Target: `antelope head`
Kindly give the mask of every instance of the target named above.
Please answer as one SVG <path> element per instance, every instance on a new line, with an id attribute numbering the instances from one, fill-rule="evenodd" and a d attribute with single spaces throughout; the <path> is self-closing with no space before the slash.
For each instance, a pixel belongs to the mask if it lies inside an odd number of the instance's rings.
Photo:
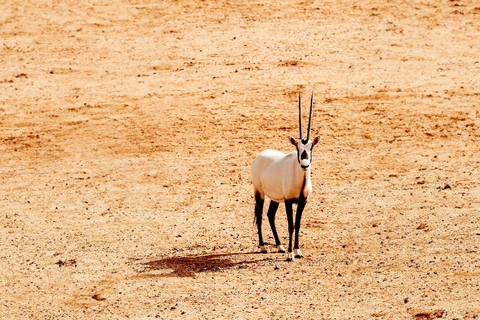
<path id="1" fill-rule="evenodd" d="M 298 140 L 290 136 L 289 138 L 291 143 L 297 148 L 297 160 L 303 171 L 307 171 L 309 169 L 312 159 L 312 152 L 313 148 L 319 141 L 319 136 L 315 137 L 312 142 L 310 139 L 311 128 L 311 124 L 313 108 L 313 91 L 311 98 L 309 119 L 308 128 L 307 138 L 303 140 L 302 127 L 301 99 L 300 90 L 299 92 L 299 129 L 300 137 Z"/>

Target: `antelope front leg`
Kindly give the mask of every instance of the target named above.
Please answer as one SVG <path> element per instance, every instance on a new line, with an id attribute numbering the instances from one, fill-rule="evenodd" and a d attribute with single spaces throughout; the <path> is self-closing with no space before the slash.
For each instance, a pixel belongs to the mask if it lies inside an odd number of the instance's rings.
<path id="1" fill-rule="evenodd" d="M 286 200 L 285 203 L 288 224 L 289 238 L 289 244 L 288 248 L 287 261 L 294 261 L 295 259 L 292 248 L 293 236 L 294 231 L 293 214 L 293 202 L 290 200 Z"/>
<path id="2" fill-rule="evenodd" d="M 302 214 L 306 204 L 306 200 L 304 201 L 303 202 L 301 198 L 300 201 L 298 205 L 297 210 L 295 222 L 295 237 L 294 254 L 295 258 L 302 258 L 304 257 L 299 248 L 299 233 Z"/>

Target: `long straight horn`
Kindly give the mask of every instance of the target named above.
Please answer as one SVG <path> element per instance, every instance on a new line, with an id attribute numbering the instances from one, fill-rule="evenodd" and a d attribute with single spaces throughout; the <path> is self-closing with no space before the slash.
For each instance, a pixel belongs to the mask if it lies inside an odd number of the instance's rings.
<path id="1" fill-rule="evenodd" d="M 304 139 L 303 138 L 302 133 L 302 122 L 301 105 L 301 94 L 299 89 L 299 126 L 300 140 Z"/>
<path id="2" fill-rule="evenodd" d="M 312 92 L 310 108 L 310 112 L 309 119 L 308 127 L 307 142 L 310 138 L 311 128 L 312 115 L 313 111 L 313 92 Z"/>

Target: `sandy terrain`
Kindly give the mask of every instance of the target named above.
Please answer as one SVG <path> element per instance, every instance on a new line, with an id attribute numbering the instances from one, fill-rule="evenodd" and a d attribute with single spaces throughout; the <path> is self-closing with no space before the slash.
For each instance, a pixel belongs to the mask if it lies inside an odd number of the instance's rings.
<path id="1" fill-rule="evenodd" d="M 147 1 L 3 1 L 0 5 L 0 306 L 2 319 L 369 319 L 474 319 L 480 317 L 480 114 L 480 2 L 459 0 L 425 1 Z M 288 135 L 298 136 L 297 95 L 299 89 L 307 95 L 316 92 L 312 134 L 320 134 L 321 142 L 314 151 L 312 179 L 314 190 L 303 216 L 300 242 L 305 259 L 286 263 L 286 254 L 258 254 L 250 171 L 251 160 L 267 147 L 289 152 Z M 284 206 L 277 213 L 277 226 L 283 243 L 288 239 Z M 271 245 L 274 240 L 266 222 L 263 234 Z"/>

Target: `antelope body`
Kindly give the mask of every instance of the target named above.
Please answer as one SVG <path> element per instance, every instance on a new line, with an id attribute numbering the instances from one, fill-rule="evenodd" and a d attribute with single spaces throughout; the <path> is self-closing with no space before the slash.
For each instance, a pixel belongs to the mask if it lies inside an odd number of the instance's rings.
<path id="1" fill-rule="evenodd" d="M 302 138 L 301 111 L 301 97 L 299 92 L 299 117 L 300 139 L 289 137 L 291 143 L 295 146 L 297 150 L 287 154 L 274 150 L 266 150 L 262 152 L 254 159 L 251 169 L 255 201 L 255 217 L 258 230 L 260 252 L 267 252 L 263 240 L 261 228 L 263 207 L 266 195 L 271 200 L 267 215 L 275 240 L 277 248 L 279 252 L 286 252 L 279 239 L 275 226 L 275 215 L 280 202 L 284 202 L 286 209 L 289 233 L 289 243 L 287 260 L 293 261 L 297 258 L 302 258 L 303 256 L 299 248 L 298 239 L 301 219 L 308 197 L 312 190 L 312 186 L 310 178 L 311 170 L 312 151 L 314 146 L 318 143 L 320 137 L 316 137 L 312 142 L 310 139 L 312 110 L 313 112 L 313 92 L 310 105 L 310 115 L 308 127 L 308 134 L 306 139 Z M 294 225 L 293 218 L 293 204 L 297 204 L 297 210 Z M 295 244 L 293 248 L 295 252 L 292 251 L 292 244 L 294 229 L 295 231 Z"/>

